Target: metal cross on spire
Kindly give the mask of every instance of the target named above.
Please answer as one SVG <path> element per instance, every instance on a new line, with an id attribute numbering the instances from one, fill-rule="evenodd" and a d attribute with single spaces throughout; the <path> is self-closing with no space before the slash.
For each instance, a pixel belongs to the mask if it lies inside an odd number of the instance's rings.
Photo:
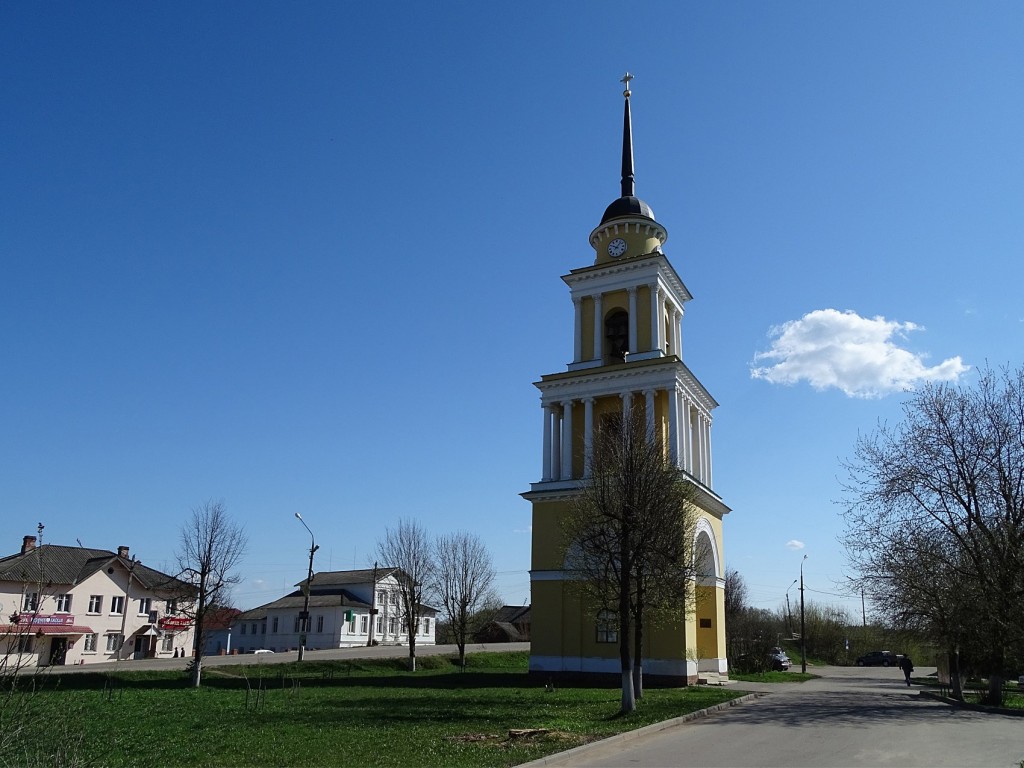
<path id="1" fill-rule="evenodd" d="M 627 71 L 624 76 L 620 81 L 625 85 L 625 89 L 623 95 L 627 98 L 629 98 L 631 94 L 630 87 L 630 81 L 634 79 L 634 76 Z"/>

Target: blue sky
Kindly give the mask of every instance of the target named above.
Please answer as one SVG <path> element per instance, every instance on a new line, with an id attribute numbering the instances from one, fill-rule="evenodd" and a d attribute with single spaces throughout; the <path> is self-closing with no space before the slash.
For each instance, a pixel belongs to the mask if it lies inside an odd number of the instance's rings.
<path id="1" fill-rule="evenodd" d="M 560 275 L 594 261 L 587 237 L 618 190 L 622 73 L 631 70 L 637 190 L 670 233 L 664 250 L 693 294 L 683 324 L 685 361 L 719 402 L 713 434 L 715 488 L 734 511 L 726 518 L 726 563 L 743 574 L 755 606 L 779 608 L 804 556 L 808 598 L 833 603 L 848 575 L 838 543 L 841 466 L 860 432 L 899 418 L 903 392 L 928 379 L 973 381 L 977 365 L 1022 365 L 1024 137 L 1024 7 L 1016 3 L 274 3 L 7 3 L 0 5 L 0 419 L 0 551 L 11 552 L 43 521 L 50 542 L 112 548 L 125 543 L 151 567 L 170 567 L 179 528 L 195 505 L 218 499 L 248 528 L 250 547 L 236 601 L 244 608 L 274 598 L 304 576 L 309 536 L 292 515 L 299 510 L 318 538 L 317 569 L 366 567 L 386 526 L 414 516 L 432 533 L 473 530 L 489 545 L 505 600 L 522 604 L 529 596 L 530 505 L 517 496 L 541 475 L 541 411 L 533 380 L 564 369 L 572 354 L 572 305 Z"/>

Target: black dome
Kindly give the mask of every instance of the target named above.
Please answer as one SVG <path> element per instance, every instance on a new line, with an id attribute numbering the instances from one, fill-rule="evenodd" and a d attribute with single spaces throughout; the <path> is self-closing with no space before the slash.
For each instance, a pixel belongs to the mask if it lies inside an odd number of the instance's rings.
<path id="1" fill-rule="evenodd" d="M 607 207 L 601 220 L 601 225 L 613 219 L 625 217 L 634 217 L 638 216 L 650 219 L 655 220 L 654 212 L 645 202 L 634 196 L 630 195 L 621 197 L 614 201 Z"/>

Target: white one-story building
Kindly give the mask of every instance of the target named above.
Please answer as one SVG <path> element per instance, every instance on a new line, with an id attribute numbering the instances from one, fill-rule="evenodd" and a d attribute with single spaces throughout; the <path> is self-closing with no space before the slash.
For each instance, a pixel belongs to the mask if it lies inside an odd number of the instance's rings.
<path id="1" fill-rule="evenodd" d="M 383 568 L 315 573 L 312 579 L 308 604 L 309 624 L 305 647 L 309 650 L 363 646 L 375 644 L 406 645 L 410 640 L 399 593 L 400 569 Z M 231 634 L 231 649 L 243 654 L 262 649 L 278 652 L 297 649 L 300 644 L 306 580 L 302 580 L 295 591 L 277 600 L 242 613 L 233 622 Z M 434 645 L 437 608 L 420 606 L 420 617 L 413 631 L 417 645 Z"/>
<path id="2" fill-rule="evenodd" d="M 129 547 L 121 546 L 115 551 L 47 544 L 37 546 L 36 536 L 25 536 L 19 553 L 0 558 L 0 665 L 33 666 L 70 665 L 135 658 L 168 658 L 192 653 L 193 622 L 179 611 L 179 604 L 194 592 L 188 584 L 129 557 Z"/>

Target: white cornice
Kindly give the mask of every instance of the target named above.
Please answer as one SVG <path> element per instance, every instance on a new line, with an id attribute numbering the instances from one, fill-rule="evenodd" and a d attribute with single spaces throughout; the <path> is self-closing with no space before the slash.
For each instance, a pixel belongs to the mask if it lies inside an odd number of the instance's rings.
<path id="1" fill-rule="evenodd" d="M 666 389 L 673 390 L 678 387 L 688 394 L 693 402 L 705 410 L 708 416 L 719 405 L 683 362 L 673 356 L 652 360 L 647 360 L 589 369 L 547 375 L 534 384 L 542 393 L 542 405 L 555 404 L 569 399 L 576 400 L 621 394 L 626 391 L 640 392 L 646 389 Z"/>
<path id="2" fill-rule="evenodd" d="M 598 264 L 573 270 L 561 278 L 571 289 L 573 298 L 623 289 L 633 286 L 646 285 L 656 282 L 670 293 L 677 304 L 681 305 L 693 298 L 665 255 L 657 252 L 647 255 L 615 262 Z"/>
<path id="3" fill-rule="evenodd" d="M 668 237 L 666 228 L 655 221 L 646 217 L 632 217 L 630 218 L 618 218 L 598 226 L 591 233 L 589 240 L 592 246 L 596 248 L 603 239 L 629 233 L 638 234 L 643 234 L 649 237 L 656 237 L 663 246 Z"/>

